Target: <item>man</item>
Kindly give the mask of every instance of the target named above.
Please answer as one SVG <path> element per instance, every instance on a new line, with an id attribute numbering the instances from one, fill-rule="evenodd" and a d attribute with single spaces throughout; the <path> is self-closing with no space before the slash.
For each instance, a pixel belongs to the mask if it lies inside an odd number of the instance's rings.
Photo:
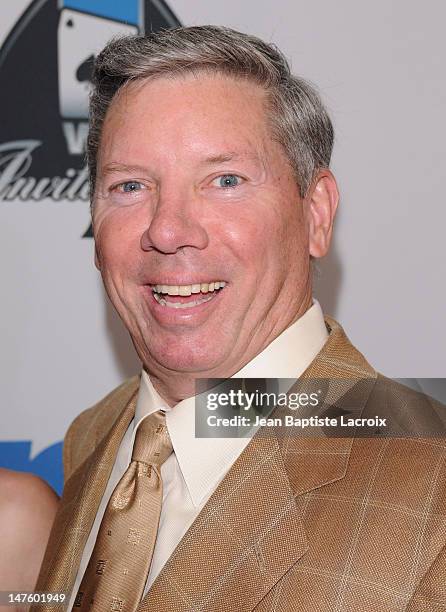
<path id="1" fill-rule="evenodd" d="M 260 378 L 325 379 L 334 404 L 349 413 L 373 415 L 384 403 L 400 421 L 416 421 L 418 396 L 377 374 L 350 342 L 337 322 L 322 316 L 319 304 L 312 299 L 311 260 L 328 252 L 338 200 L 337 186 L 329 167 L 333 138 L 332 125 L 315 91 L 291 73 L 280 51 L 252 36 L 217 27 L 190 27 L 113 42 L 99 55 L 95 67 L 88 148 L 96 258 L 108 294 L 129 332 L 144 368 L 140 377 L 129 380 L 75 420 L 67 434 L 64 447 L 65 489 L 37 587 L 45 591 L 67 591 L 70 610 L 249 611 L 436 610 L 446 606 L 444 545 L 446 540 L 445 445 L 444 438 L 297 436 L 276 428 L 252 438 L 195 438 L 194 399 L 196 379 Z"/>

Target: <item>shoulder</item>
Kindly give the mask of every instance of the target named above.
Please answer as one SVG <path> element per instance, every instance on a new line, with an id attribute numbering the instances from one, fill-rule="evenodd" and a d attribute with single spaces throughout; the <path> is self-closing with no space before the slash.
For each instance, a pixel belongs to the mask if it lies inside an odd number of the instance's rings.
<path id="1" fill-rule="evenodd" d="M 80 413 L 74 420 L 67 431 L 66 438 L 78 435 L 84 437 L 89 437 L 93 434 L 97 437 L 101 437 L 104 431 L 104 427 L 113 423 L 135 392 L 139 389 L 139 375 L 127 380 L 109 393 L 96 404 Z"/>
<path id="2" fill-rule="evenodd" d="M 109 393 L 97 403 L 79 414 L 70 425 L 65 436 L 63 453 L 65 482 L 69 476 L 90 452 L 96 447 L 99 442 L 108 432 L 122 411 L 139 388 L 140 375 L 127 380 Z"/>
<path id="3" fill-rule="evenodd" d="M 423 392 L 409 387 L 382 375 L 378 374 L 364 411 L 364 416 L 369 417 L 380 416 L 386 418 L 386 433 L 390 436 L 400 435 L 413 438 L 422 437 L 436 439 L 435 445 L 446 446 L 446 406 Z"/>
<path id="4" fill-rule="evenodd" d="M 0 563 L 0 589 L 23 589 L 32 590 L 35 582 L 58 505 L 58 497 L 51 487 L 38 477 L 28 473 L 17 472 L 0 468 L 0 489 L 2 493 L 0 500 L 0 539 L 2 543 L 2 553 Z"/>
<path id="5" fill-rule="evenodd" d="M 36 515 L 36 508 L 31 507 L 33 503 L 39 503 L 37 510 L 41 509 L 45 510 L 54 508 L 58 498 L 53 489 L 45 482 L 40 478 L 30 473 L 18 472 L 2 468 L 0 468 L 0 486 L 2 493 L 0 500 L 0 512 L 5 513 L 13 508 L 19 510 L 23 509 L 26 513 Z"/>

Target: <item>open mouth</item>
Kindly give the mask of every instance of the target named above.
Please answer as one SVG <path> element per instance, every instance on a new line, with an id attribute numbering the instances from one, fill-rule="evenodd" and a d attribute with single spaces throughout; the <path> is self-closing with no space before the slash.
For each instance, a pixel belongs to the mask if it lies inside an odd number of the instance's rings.
<path id="1" fill-rule="evenodd" d="M 226 281 L 214 281 L 207 283 L 200 283 L 188 285 L 152 285 L 151 289 L 154 297 L 158 304 L 167 308 L 182 309 L 192 308 L 216 298 L 216 295 L 222 291 L 226 285 Z"/>

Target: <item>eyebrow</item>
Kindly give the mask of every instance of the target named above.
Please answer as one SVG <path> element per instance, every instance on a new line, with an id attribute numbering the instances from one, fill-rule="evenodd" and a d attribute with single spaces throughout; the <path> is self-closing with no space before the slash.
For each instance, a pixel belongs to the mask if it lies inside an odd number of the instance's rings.
<path id="1" fill-rule="evenodd" d="M 233 161 L 238 161 L 244 159 L 258 160 L 258 156 L 255 154 L 247 152 L 238 153 L 236 152 L 227 152 L 229 153 L 220 154 L 213 156 L 207 157 L 204 161 L 204 163 L 208 164 L 223 163 Z"/>
<path id="2" fill-rule="evenodd" d="M 111 162 L 113 163 L 108 164 L 101 169 L 101 174 L 105 175 L 115 173 L 146 173 L 148 169 L 143 166 L 139 165 L 130 165 L 119 163 Z"/>
<path id="3" fill-rule="evenodd" d="M 208 165 L 228 162 L 233 161 L 239 161 L 245 159 L 257 161 L 259 160 L 258 155 L 248 152 L 239 153 L 235 152 L 229 152 L 210 156 L 204 159 L 201 163 Z M 148 169 L 141 165 L 125 164 L 116 162 L 112 162 L 101 168 L 100 173 L 105 176 L 105 175 L 117 173 L 143 174 L 147 173 Z"/>

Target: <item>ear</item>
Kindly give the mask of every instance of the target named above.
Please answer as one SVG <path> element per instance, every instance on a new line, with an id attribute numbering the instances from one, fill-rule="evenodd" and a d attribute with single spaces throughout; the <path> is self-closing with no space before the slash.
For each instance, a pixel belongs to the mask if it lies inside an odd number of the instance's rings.
<path id="1" fill-rule="evenodd" d="M 331 240 L 334 219 L 339 201 L 339 194 L 336 181 L 333 175 L 327 168 L 319 172 L 312 184 L 312 188 L 306 197 L 309 226 L 309 249 L 310 255 L 316 258 L 323 257 L 328 252 Z"/>

